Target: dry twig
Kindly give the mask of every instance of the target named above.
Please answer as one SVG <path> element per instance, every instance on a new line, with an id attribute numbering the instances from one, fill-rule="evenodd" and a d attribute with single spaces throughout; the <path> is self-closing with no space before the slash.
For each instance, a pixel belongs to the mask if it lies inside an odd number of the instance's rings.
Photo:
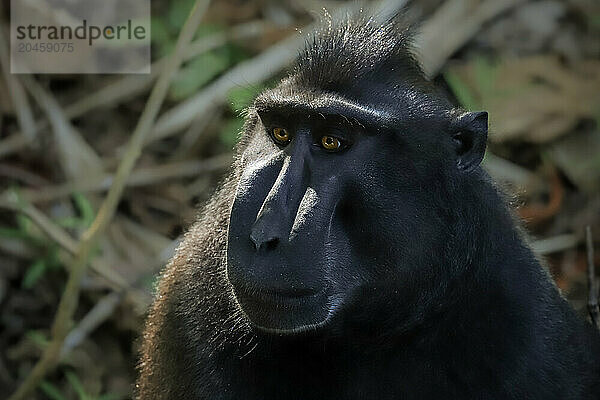
<path id="1" fill-rule="evenodd" d="M 535 253 L 541 255 L 545 255 L 554 253 L 566 250 L 575 247 L 579 242 L 577 236 L 573 234 L 564 234 L 534 241 L 530 244 Z"/>
<path id="2" fill-rule="evenodd" d="M 0 19 L 0 63 L 5 81 L 9 89 L 10 94 L 21 130 L 24 143 L 30 143 L 36 138 L 36 132 L 33 114 L 26 94 L 19 80 L 16 76 L 11 76 L 9 61 L 10 60 L 9 53 L 8 42 L 5 37 L 5 32 L 3 24 Z"/>
<path id="3" fill-rule="evenodd" d="M 520 4 L 528 0 L 448 0 L 437 10 L 435 14 L 424 23 L 416 44 L 419 49 L 419 57 L 424 70 L 428 77 L 434 77 L 450 57 L 479 31 L 484 23 Z"/>
<path id="4" fill-rule="evenodd" d="M 73 349 L 78 346 L 81 342 L 100 325 L 112 315 L 115 309 L 120 303 L 124 296 L 122 292 L 113 292 L 106 295 L 97 302 L 94 306 L 81 320 L 77 326 L 72 330 L 69 333 L 65 339 L 61 350 L 60 357 L 62 359 Z"/>
<path id="5" fill-rule="evenodd" d="M 505 182 L 510 182 L 515 188 L 515 192 L 522 192 L 526 191 L 533 192 L 541 192 L 546 186 L 545 182 L 538 176 L 534 173 L 512 162 L 497 156 L 488 151 L 485 155 L 484 163 L 484 167 L 496 181 Z"/>
<path id="6" fill-rule="evenodd" d="M 588 291 L 588 309 L 593 325 L 600 329 L 600 314 L 598 298 L 599 296 L 599 292 L 597 287 L 597 283 L 595 275 L 594 254 L 592 235 L 591 227 L 588 225 L 586 228 L 586 237 L 587 259 L 587 269 Z"/>
<path id="7" fill-rule="evenodd" d="M 137 187 L 154 184 L 158 183 L 165 180 L 190 176 L 195 176 L 224 169 L 231 163 L 232 156 L 228 153 L 201 160 L 190 160 L 140 168 L 132 172 L 128 178 L 126 184 L 127 187 Z M 24 189 L 20 193 L 24 199 L 33 203 L 52 200 L 71 195 L 74 191 L 85 192 L 94 192 L 108 190 L 116 177 L 111 174 L 104 174 L 85 179 L 81 179 L 54 186 L 49 186 L 32 190 Z"/>
<path id="8" fill-rule="evenodd" d="M 25 76 L 23 80 L 24 85 L 46 114 L 53 130 L 58 149 L 60 163 L 66 175 L 73 179 L 74 178 L 86 176 L 93 176 L 102 172 L 102 161 L 93 148 L 86 142 L 80 134 L 69 121 L 57 100 L 34 79 L 30 76 Z"/>
<path id="9" fill-rule="evenodd" d="M 14 134 L 3 140 L 0 143 L 0 158 L 5 156 L 16 152 L 27 146 L 30 143 L 26 136 L 21 134 Z"/>

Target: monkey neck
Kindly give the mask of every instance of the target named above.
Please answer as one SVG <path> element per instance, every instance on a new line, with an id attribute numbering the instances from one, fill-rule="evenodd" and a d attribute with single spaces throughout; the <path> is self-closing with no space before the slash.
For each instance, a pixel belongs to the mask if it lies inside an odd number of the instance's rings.
<path id="1" fill-rule="evenodd" d="M 500 192 L 490 183 L 490 179 L 484 171 L 480 170 L 467 177 L 457 186 L 461 196 L 451 196 L 458 202 L 450 209 L 455 210 L 452 236 L 446 257 L 439 269 L 449 268 L 457 271 L 437 297 L 441 306 L 423 318 L 421 330 L 431 334 L 430 342 L 436 341 L 446 346 L 454 345 L 458 348 L 479 344 L 489 357 L 504 345 L 513 352 L 540 332 L 548 324 L 538 324 L 541 319 L 549 321 L 561 317 L 549 310 L 549 305 L 559 307 L 565 303 L 549 276 L 526 243 L 517 221 Z M 500 328 L 509 339 L 520 338 L 522 342 L 488 342 L 486 337 L 498 337 L 495 333 Z M 499 358 L 507 354 L 498 353 Z"/>

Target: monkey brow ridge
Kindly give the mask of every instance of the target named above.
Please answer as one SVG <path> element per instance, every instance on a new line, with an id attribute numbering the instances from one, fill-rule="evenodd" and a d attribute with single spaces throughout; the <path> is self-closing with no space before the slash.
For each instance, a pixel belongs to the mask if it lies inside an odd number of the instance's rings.
<path id="1" fill-rule="evenodd" d="M 332 115 L 339 115 L 356 120 L 363 125 L 380 126 L 384 126 L 392 123 L 394 119 L 393 114 L 383 109 L 379 109 L 371 106 L 360 104 L 352 100 L 333 93 L 314 93 L 308 92 L 289 94 L 285 94 L 275 91 L 270 91 L 264 93 L 257 98 L 254 106 L 259 111 L 268 111 L 276 109 L 302 110 L 317 114 Z"/>

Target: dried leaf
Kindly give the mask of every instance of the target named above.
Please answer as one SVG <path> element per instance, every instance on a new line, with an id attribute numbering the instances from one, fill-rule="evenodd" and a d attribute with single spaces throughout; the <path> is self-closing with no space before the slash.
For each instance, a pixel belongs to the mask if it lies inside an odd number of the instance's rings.
<path id="1" fill-rule="evenodd" d="M 593 193 L 598 191 L 598 185 L 600 182 L 600 131 L 596 130 L 591 132 L 580 132 L 566 136 L 551 146 L 547 154 L 554 164 L 558 166 L 573 183 L 583 190 Z"/>
<path id="2" fill-rule="evenodd" d="M 583 119 L 594 119 L 600 106 L 600 61 L 592 60 L 579 62 L 575 65 L 563 66 L 557 58 L 550 56 L 537 56 L 510 60 L 498 65 L 492 74 L 484 74 L 492 77 L 493 81 L 486 80 L 483 85 L 481 67 L 477 60 L 458 66 L 450 67 L 449 72 L 458 76 L 470 92 L 474 94 L 478 105 L 489 111 L 492 130 L 491 140 L 498 142 L 510 140 L 520 140 L 539 143 L 550 141 L 569 132 Z"/>

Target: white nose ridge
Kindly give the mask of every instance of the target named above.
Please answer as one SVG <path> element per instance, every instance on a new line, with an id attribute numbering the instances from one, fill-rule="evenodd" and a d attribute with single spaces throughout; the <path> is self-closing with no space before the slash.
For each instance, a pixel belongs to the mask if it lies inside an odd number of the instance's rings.
<path id="1" fill-rule="evenodd" d="M 290 241 L 296 236 L 303 226 L 311 220 L 314 216 L 314 210 L 319 203 L 319 199 L 317 194 L 313 188 L 308 187 L 304 194 L 297 211 L 294 222 L 290 231 L 288 240 Z"/>

